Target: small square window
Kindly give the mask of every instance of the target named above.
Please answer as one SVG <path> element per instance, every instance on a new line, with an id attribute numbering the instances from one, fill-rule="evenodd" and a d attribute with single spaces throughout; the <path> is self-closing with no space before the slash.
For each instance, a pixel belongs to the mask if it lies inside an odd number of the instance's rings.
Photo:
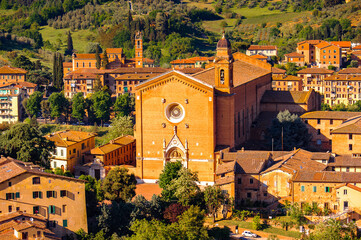
<path id="1" fill-rule="evenodd" d="M 253 179 L 251 177 L 250 182 L 250 184 L 253 184 Z"/>
<path id="2" fill-rule="evenodd" d="M 320 135 L 321 134 L 321 130 L 319 129 L 317 129 L 317 135 Z"/>
<path id="3" fill-rule="evenodd" d="M 325 187 L 325 192 L 329 192 L 328 193 L 330 192 L 330 187 Z"/>
<path id="4" fill-rule="evenodd" d="M 33 181 L 32 179 L 33 184 L 40 184 L 40 177 L 33 177 Z"/>
<path id="5" fill-rule="evenodd" d="M 65 197 L 67 194 L 66 195 L 67 191 L 65 190 L 61 190 L 60 193 L 60 197 Z"/>
<path id="6" fill-rule="evenodd" d="M 63 220 L 63 227 L 68 227 L 68 225 L 67 220 Z"/>
<path id="7" fill-rule="evenodd" d="M 317 187 L 315 186 L 313 186 L 313 192 L 317 192 Z"/>
<path id="8" fill-rule="evenodd" d="M 304 192 L 305 190 L 305 186 L 301 186 L 301 192 Z"/>
<path id="9" fill-rule="evenodd" d="M 347 189 L 344 189 L 344 195 L 347 195 Z"/>
<path id="10" fill-rule="evenodd" d="M 352 144 L 349 144 L 349 150 L 352 151 L 353 149 L 353 148 Z"/>
<path id="11" fill-rule="evenodd" d="M 12 182 L 8 182 L 8 185 L 9 187 L 12 186 Z"/>

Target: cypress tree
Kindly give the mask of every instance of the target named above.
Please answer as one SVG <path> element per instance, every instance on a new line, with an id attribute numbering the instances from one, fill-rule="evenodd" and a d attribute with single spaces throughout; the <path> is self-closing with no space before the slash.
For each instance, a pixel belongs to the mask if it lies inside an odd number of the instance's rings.
<path id="1" fill-rule="evenodd" d="M 68 33 L 67 44 L 67 48 L 65 52 L 65 55 L 71 55 L 73 52 L 73 42 L 72 37 L 70 31 Z"/>
<path id="2" fill-rule="evenodd" d="M 101 59 L 100 55 L 99 51 L 100 53 L 99 45 L 97 45 L 96 48 L 95 59 L 96 57 L 96 67 L 98 70 L 101 66 Z"/>
<path id="3" fill-rule="evenodd" d="M 55 86 L 57 81 L 56 82 L 57 72 L 57 53 L 54 53 L 53 58 L 53 86 Z"/>
<path id="4" fill-rule="evenodd" d="M 109 63 L 108 56 L 106 51 L 105 49 L 103 53 L 102 66 L 104 68 L 106 68 L 108 63 Z"/>
<path id="5" fill-rule="evenodd" d="M 57 81 L 58 81 L 57 85 L 57 89 L 60 91 L 62 90 L 63 86 L 63 61 L 62 56 L 59 52 L 58 56 L 58 60 L 57 65 L 58 65 L 57 70 Z"/>

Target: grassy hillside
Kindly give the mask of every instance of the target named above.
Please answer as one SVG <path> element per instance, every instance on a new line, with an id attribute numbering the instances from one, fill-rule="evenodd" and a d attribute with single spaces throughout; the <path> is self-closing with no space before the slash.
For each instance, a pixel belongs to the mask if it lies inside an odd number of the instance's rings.
<path id="1" fill-rule="evenodd" d="M 59 47 L 62 51 L 66 48 L 67 40 L 67 34 L 69 30 L 70 32 L 70 28 L 59 29 L 55 29 L 52 27 L 47 26 L 43 26 L 42 28 L 41 26 L 40 32 L 42 35 L 44 41 L 48 41 L 54 46 Z M 87 29 L 85 30 L 76 30 L 72 32 L 71 33 L 73 39 L 73 43 L 74 49 L 75 49 L 80 53 L 84 53 L 86 48 L 87 44 L 95 39 L 95 34 L 91 31 Z"/>

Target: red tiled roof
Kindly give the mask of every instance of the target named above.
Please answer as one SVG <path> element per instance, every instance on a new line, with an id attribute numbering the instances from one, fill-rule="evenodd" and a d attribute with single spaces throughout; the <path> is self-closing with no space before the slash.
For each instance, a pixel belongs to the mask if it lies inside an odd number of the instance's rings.
<path id="1" fill-rule="evenodd" d="M 123 49 L 121 48 L 107 48 L 106 50 L 107 54 L 122 54 L 123 53 Z"/>
<path id="2" fill-rule="evenodd" d="M 354 47 L 351 49 L 357 50 L 361 50 L 361 45 L 358 45 Z"/>
<path id="3" fill-rule="evenodd" d="M 178 60 L 174 60 L 169 63 L 173 64 L 195 64 L 196 61 L 195 60 L 185 59 L 176 59 Z"/>
<path id="4" fill-rule="evenodd" d="M 267 57 L 262 55 L 257 54 L 255 55 L 251 55 L 250 57 L 258 59 L 267 59 Z"/>
<path id="5" fill-rule="evenodd" d="M 326 42 L 323 40 L 304 40 L 306 41 L 302 41 L 296 44 L 299 45 L 305 43 L 310 43 L 308 44 L 316 45 L 322 42 Z"/>
<path id="6" fill-rule="evenodd" d="M 322 42 L 318 44 L 314 47 L 316 47 L 320 49 L 330 46 L 331 44 L 327 42 Z"/>
<path id="7" fill-rule="evenodd" d="M 0 68 L 0 74 L 26 74 L 27 72 L 27 71 L 21 68 L 17 68 L 9 66 L 4 66 Z"/>
<path id="8" fill-rule="evenodd" d="M 296 173 L 293 177 L 292 181 L 297 182 L 309 182 L 340 183 L 361 183 L 361 172 L 346 172 L 324 171 L 309 171 L 301 170 Z"/>
<path id="9" fill-rule="evenodd" d="M 95 54 L 74 54 L 74 57 L 77 59 L 96 59 Z"/>
<path id="10" fill-rule="evenodd" d="M 286 73 L 286 70 L 275 67 L 272 67 L 272 74 L 282 74 Z"/>
<path id="11" fill-rule="evenodd" d="M 79 179 L 58 175 L 44 172 L 39 166 L 35 165 L 30 162 L 24 162 L 8 157 L 1 157 L 0 160 L 0 183 L 1 183 L 17 176 L 25 173 L 29 173 L 35 175 L 42 175 L 55 178 L 61 178 L 73 181 L 77 181 L 84 182 L 84 181 Z"/>
<path id="12" fill-rule="evenodd" d="M 272 45 L 252 45 L 247 49 L 250 50 L 277 50 L 277 47 Z"/>
<path id="13" fill-rule="evenodd" d="M 313 67 L 315 68 L 308 68 L 302 69 L 297 72 L 297 74 L 331 74 L 335 72 L 332 70 L 327 69 L 323 68 Z"/>
<path id="14" fill-rule="evenodd" d="M 47 139 L 54 142 L 56 146 L 62 146 L 66 147 L 77 143 L 97 135 L 96 133 L 78 131 L 70 130 L 65 130 L 63 131 L 59 131 L 45 136 Z"/>
<path id="15" fill-rule="evenodd" d="M 340 125 L 334 129 L 331 133 L 334 134 L 340 133 L 343 134 L 352 134 L 350 133 L 360 134 L 361 132 L 361 115 L 353 117 L 352 117 L 348 119 Z"/>
<path id="16" fill-rule="evenodd" d="M 339 155 L 334 158 L 334 161 L 329 163 L 328 166 L 339 167 L 361 167 L 361 158 L 359 157 L 354 157 L 350 154 L 346 154 L 348 155 Z"/>
<path id="17" fill-rule="evenodd" d="M 275 91 L 267 90 L 264 94 L 261 99 L 261 103 L 285 103 L 302 104 L 306 104 L 309 98 L 312 91 L 313 90 L 305 91 Z"/>
<path id="18" fill-rule="evenodd" d="M 361 192 L 361 188 L 349 183 L 345 183 L 345 184 L 340 185 L 334 188 L 338 189 L 342 187 L 346 187 L 345 186 L 355 190 Z"/>
<path id="19" fill-rule="evenodd" d="M 281 75 L 277 75 L 272 77 L 273 81 L 302 81 L 302 78 L 296 76 L 290 75 L 285 75 L 287 76 Z"/>
<path id="20" fill-rule="evenodd" d="M 340 74 L 361 74 L 361 68 L 345 68 L 341 70 L 337 73 Z"/>
<path id="21" fill-rule="evenodd" d="M 359 116 L 361 116 L 361 112 L 353 112 L 335 111 L 314 111 L 305 113 L 303 115 L 299 116 L 304 119 L 329 119 L 342 120 L 346 120 L 352 117 Z"/>
<path id="22" fill-rule="evenodd" d="M 304 57 L 304 55 L 297 52 L 293 52 L 291 53 L 285 54 L 285 56 L 290 57 Z"/>
<path id="23" fill-rule="evenodd" d="M 351 41 L 331 41 L 330 43 L 338 46 L 342 48 L 351 48 Z"/>

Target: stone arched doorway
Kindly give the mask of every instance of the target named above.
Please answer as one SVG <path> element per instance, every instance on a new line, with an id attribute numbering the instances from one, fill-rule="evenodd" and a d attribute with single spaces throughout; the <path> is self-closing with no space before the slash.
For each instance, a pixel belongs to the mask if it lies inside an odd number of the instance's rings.
<path id="1" fill-rule="evenodd" d="M 166 162 L 174 162 L 178 161 L 183 162 L 184 158 L 184 154 L 182 150 L 176 147 L 169 149 L 166 155 Z"/>

